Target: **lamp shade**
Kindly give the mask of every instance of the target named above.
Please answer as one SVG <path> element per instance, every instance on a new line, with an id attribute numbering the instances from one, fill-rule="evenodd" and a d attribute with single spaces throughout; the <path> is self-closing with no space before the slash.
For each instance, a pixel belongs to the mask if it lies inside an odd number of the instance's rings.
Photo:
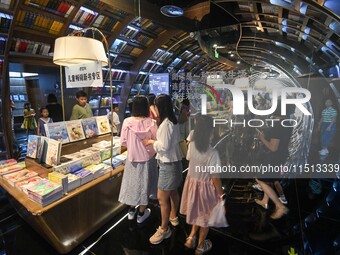
<path id="1" fill-rule="evenodd" d="M 100 61 L 103 67 L 108 65 L 108 59 L 105 52 L 104 48 L 103 43 L 95 39 L 90 38 L 86 37 L 72 36 L 68 36 L 62 37 L 56 39 L 55 43 L 53 61 L 56 65 L 69 66 L 77 64 L 83 64 L 94 61 Z"/>

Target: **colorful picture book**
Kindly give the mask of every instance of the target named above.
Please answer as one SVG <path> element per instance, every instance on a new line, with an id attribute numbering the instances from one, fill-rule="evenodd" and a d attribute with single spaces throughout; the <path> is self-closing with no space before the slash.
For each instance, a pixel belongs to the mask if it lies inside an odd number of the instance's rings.
<path id="1" fill-rule="evenodd" d="M 26 156 L 32 158 L 36 158 L 38 148 L 40 141 L 40 136 L 34 135 L 29 135 L 28 138 L 28 142 Z"/>
<path id="2" fill-rule="evenodd" d="M 24 168 L 20 165 L 16 164 L 14 165 L 9 166 L 2 168 L 0 168 L 0 175 L 3 175 L 18 171 L 19 170 L 23 169 Z"/>
<path id="3" fill-rule="evenodd" d="M 85 136 L 81 120 L 74 120 L 70 121 L 66 121 L 65 123 L 68 135 L 70 142 L 76 141 L 80 140 L 85 139 Z"/>
<path id="4" fill-rule="evenodd" d="M 68 133 L 66 127 L 65 122 L 53 122 L 55 123 L 50 123 L 44 124 L 45 126 L 46 133 L 47 137 L 53 139 L 62 143 L 67 143 L 70 141 L 68 135 Z"/>
<path id="5" fill-rule="evenodd" d="M 48 139 L 47 143 L 45 143 L 45 146 L 47 146 L 46 151 L 46 157 L 44 162 L 49 165 L 51 166 L 55 166 L 59 164 L 60 162 L 61 151 L 62 143 L 58 141 L 52 139 Z"/>
<path id="6" fill-rule="evenodd" d="M 5 160 L 1 160 L 0 163 L 0 168 L 2 168 L 17 164 L 17 161 L 14 159 L 9 159 Z"/>
<path id="7" fill-rule="evenodd" d="M 81 120 L 84 131 L 86 138 L 88 138 L 96 136 L 99 134 L 98 128 L 96 120 L 96 118 L 94 117 L 90 118 L 83 119 Z"/>
<path id="8" fill-rule="evenodd" d="M 103 134 L 105 134 L 111 132 L 109 121 L 106 115 L 104 116 L 100 116 L 96 117 L 97 127 L 98 125 L 98 130 L 100 135 Z"/>
<path id="9" fill-rule="evenodd" d="M 33 177 L 37 176 L 37 173 L 33 171 L 27 169 L 23 169 L 9 174 L 7 174 L 3 176 L 4 180 L 6 180 L 10 185 L 15 186 L 16 183 L 24 180 Z"/>
<path id="10" fill-rule="evenodd" d="M 29 187 L 29 186 L 34 184 L 38 182 L 46 181 L 46 182 L 49 180 L 40 177 L 38 176 L 34 176 L 36 177 L 29 178 L 15 183 L 15 187 L 19 188 L 20 189 L 24 192 L 27 193 L 27 187 Z"/>
<path id="11" fill-rule="evenodd" d="M 34 201 L 42 205 L 43 206 L 45 206 L 61 198 L 62 197 L 63 189 L 62 185 L 50 181 L 44 182 L 39 182 L 34 184 L 27 188 L 27 193 L 29 198 Z"/>

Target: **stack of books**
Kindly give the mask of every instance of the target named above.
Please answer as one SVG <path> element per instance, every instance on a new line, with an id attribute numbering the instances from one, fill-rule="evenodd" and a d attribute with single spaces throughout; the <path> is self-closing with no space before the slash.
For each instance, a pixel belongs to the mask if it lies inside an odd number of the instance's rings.
<path id="1" fill-rule="evenodd" d="M 4 176 L 3 175 L 18 171 L 18 170 L 22 170 L 23 168 L 22 166 L 18 164 L 16 164 L 7 166 L 6 165 L 0 166 L 0 176 Z"/>
<path id="2" fill-rule="evenodd" d="M 66 175 L 56 172 L 50 172 L 48 175 L 48 179 L 51 181 L 56 183 L 62 185 L 64 193 L 67 193 L 68 191 L 68 177 Z"/>
<path id="3" fill-rule="evenodd" d="M 27 188 L 28 197 L 35 202 L 43 206 L 43 207 L 58 200 L 62 198 L 63 194 L 63 186 L 54 182 L 48 181 L 46 182 L 39 182 L 34 184 Z"/>
<path id="4" fill-rule="evenodd" d="M 27 179 L 34 177 L 38 175 L 36 172 L 26 169 L 22 169 L 24 170 L 21 170 L 7 174 L 3 176 L 4 180 L 6 180 L 10 185 L 15 186 L 16 183 L 24 180 Z"/>
<path id="5" fill-rule="evenodd" d="M 48 182 L 48 180 L 44 178 L 38 177 L 40 176 L 36 176 L 34 177 L 20 181 L 15 184 L 15 187 L 21 190 L 25 193 L 27 194 L 27 188 L 35 184 L 35 183 L 42 182 Z"/>

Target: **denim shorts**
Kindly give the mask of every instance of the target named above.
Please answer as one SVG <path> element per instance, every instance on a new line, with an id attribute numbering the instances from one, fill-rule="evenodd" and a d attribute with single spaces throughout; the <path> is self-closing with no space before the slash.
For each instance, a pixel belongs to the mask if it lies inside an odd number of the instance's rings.
<path id="1" fill-rule="evenodd" d="M 159 170 L 158 189 L 163 190 L 175 190 L 180 186 L 182 179 L 182 163 L 181 161 L 171 162 L 163 162 L 159 160 L 158 159 Z"/>

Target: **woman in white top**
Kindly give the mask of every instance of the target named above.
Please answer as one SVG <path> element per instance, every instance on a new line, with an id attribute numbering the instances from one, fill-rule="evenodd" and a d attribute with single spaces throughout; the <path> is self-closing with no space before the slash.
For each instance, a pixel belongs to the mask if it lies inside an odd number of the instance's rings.
<path id="1" fill-rule="evenodd" d="M 177 123 L 177 119 L 173 111 L 172 101 L 170 96 L 162 94 L 155 99 L 155 104 L 160 116 L 160 124 L 156 136 L 156 140 L 144 140 L 144 145 L 153 144 L 153 147 L 157 153 L 156 158 L 158 160 L 159 168 L 158 191 L 158 198 L 161 209 L 161 215 L 162 221 L 161 225 L 150 239 L 151 244 L 157 244 L 161 242 L 165 239 L 171 237 L 171 231 L 168 225 L 169 221 L 173 226 L 177 226 L 179 223 L 177 213 L 179 206 L 179 199 L 178 188 L 181 183 L 182 177 L 182 161 L 181 163 L 182 156 L 179 145 L 180 137 L 179 126 Z"/>

